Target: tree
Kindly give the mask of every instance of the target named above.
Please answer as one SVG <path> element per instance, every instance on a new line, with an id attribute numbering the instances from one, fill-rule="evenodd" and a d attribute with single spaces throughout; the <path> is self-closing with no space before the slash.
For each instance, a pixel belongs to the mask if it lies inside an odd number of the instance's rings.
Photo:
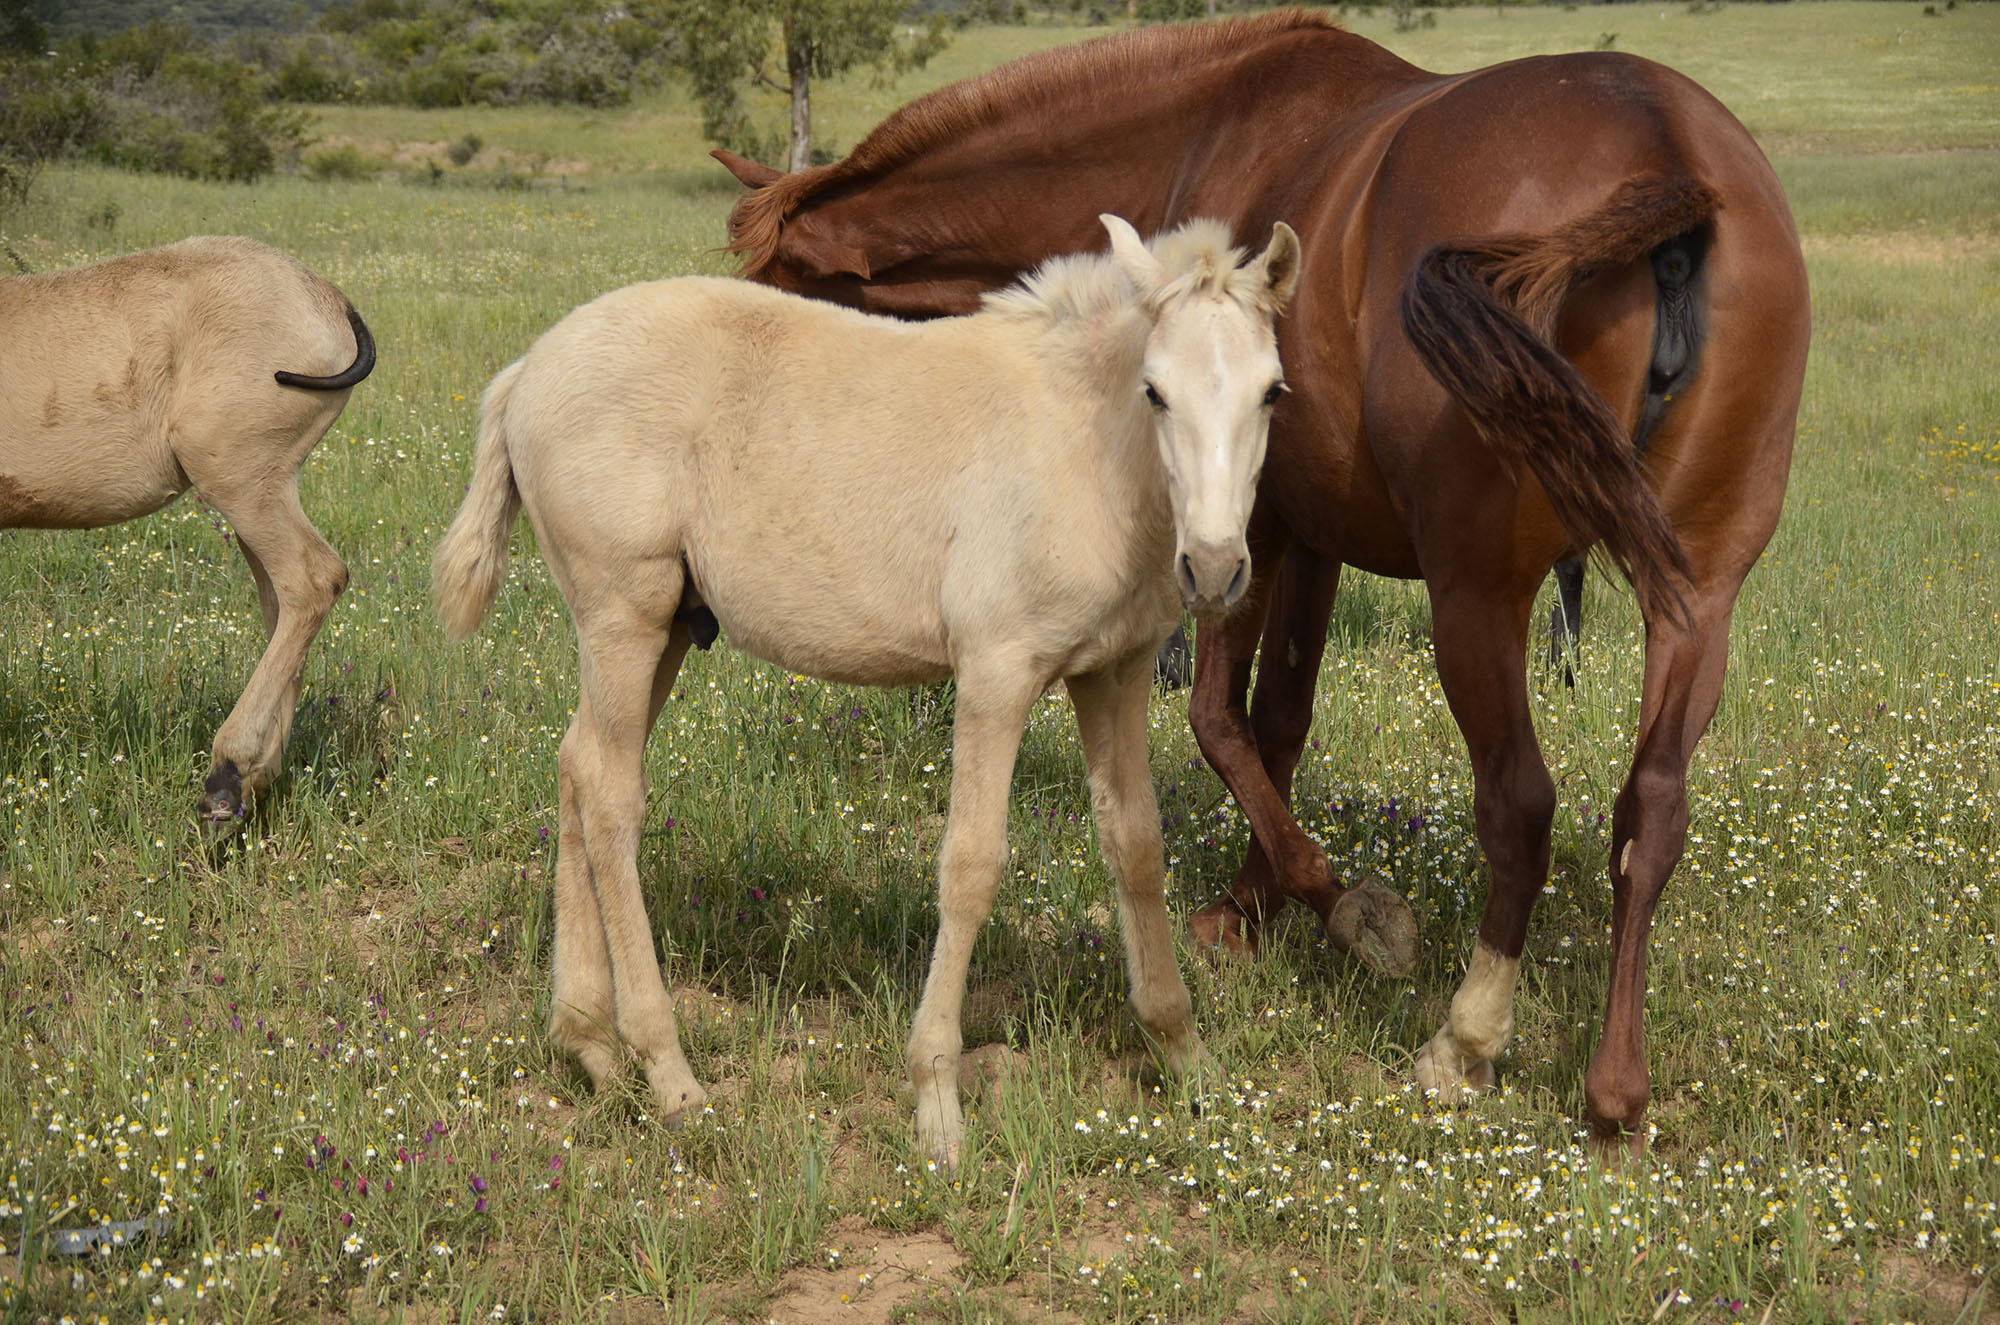
<path id="1" fill-rule="evenodd" d="M 37 55 L 45 54 L 49 39 L 49 22 L 53 16 L 53 7 L 42 0 L 0 0 L 0 53 L 15 52 Z"/>
<path id="2" fill-rule="evenodd" d="M 946 44 L 942 13 L 918 19 L 909 0 L 664 0 L 661 18 L 678 43 L 674 62 L 688 78 L 702 110 L 704 135 L 718 145 L 768 162 L 782 154 L 791 171 L 811 164 L 810 80 L 837 76 L 862 66 L 884 73 L 919 67 Z M 790 99 L 789 137 L 756 131 L 748 95 L 758 87 L 776 90 Z"/>

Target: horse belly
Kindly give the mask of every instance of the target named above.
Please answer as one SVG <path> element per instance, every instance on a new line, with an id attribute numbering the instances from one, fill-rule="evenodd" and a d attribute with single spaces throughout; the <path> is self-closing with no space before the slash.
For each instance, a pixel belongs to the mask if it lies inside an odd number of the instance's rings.
<path id="1" fill-rule="evenodd" d="M 823 512 L 812 519 L 795 506 L 786 520 L 756 520 L 724 533 L 711 518 L 688 544 L 688 561 L 699 596 L 717 618 L 730 645 L 805 675 L 851 684 L 900 685 L 933 681 L 952 674 L 946 632 L 940 618 L 935 563 L 890 534 L 911 532 L 905 523 L 875 517 L 864 530 L 844 530 Z"/>
<path id="2" fill-rule="evenodd" d="M 62 375 L 10 371 L 5 399 L 0 401 L 0 527 L 92 528 L 139 517 L 169 504 L 187 485 L 167 450 L 157 394 L 136 386 L 129 372 L 98 382 Z M 33 359 L 19 366 L 34 369 Z"/>
<path id="3" fill-rule="evenodd" d="M 802 586 L 758 594 L 734 586 L 718 595 L 702 592 L 730 645 L 794 672 L 838 683 L 870 685 L 914 685 L 944 679 L 953 673 L 942 632 L 923 629 L 934 614 L 915 609 L 911 618 L 899 619 L 884 612 L 882 604 L 859 601 L 844 594 L 816 594 Z"/>

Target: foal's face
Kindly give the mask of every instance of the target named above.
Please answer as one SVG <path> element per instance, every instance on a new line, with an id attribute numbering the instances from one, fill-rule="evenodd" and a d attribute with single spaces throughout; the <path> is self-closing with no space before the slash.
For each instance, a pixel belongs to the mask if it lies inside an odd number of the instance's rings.
<path id="1" fill-rule="evenodd" d="M 1248 306 L 1230 297 L 1203 296 L 1177 300 L 1164 311 L 1148 343 L 1144 364 L 1144 387 L 1167 480 L 1176 529 L 1175 574 L 1185 603 L 1198 614 L 1216 614 L 1233 607 L 1250 583 L 1250 564 L 1245 532 L 1265 454 L 1271 411 L 1285 390 L 1270 309 Z"/>
<path id="2" fill-rule="evenodd" d="M 1144 355 L 1142 389 L 1152 410 L 1156 438 L 1166 475 L 1176 531 L 1175 574 L 1185 603 L 1200 615 L 1220 614 L 1236 604 L 1251 582 L 1246 530 L 1266 449 L 1271 412 L 1286 389 L 1276 343 L 1274 320 L 1296 286 L 1300 268 L 1300 243 L 1290 227 L 1278 222 L 1266 251 L 1228 279 L 1226 288 L 1182 288 L 1124 220 L 1105 215 L 1115 261 L 1156 314 Z"/>

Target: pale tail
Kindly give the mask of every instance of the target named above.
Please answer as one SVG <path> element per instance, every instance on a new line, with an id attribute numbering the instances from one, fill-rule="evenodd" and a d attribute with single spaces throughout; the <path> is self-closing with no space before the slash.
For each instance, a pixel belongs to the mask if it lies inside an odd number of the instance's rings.
<path id="1" fill-rule="evenodd" d="M 497 375 L 485 393 L 472 475 L 464 501 L 434 554 L 432 568 L 434 605 L 449 638 L 462 639 L 474 632 L 491 608 L 505 574 L 510 534 L 522 504 L 514 482 L 506 438 L 506 408 L 519 368 L 518 362 Z"/>

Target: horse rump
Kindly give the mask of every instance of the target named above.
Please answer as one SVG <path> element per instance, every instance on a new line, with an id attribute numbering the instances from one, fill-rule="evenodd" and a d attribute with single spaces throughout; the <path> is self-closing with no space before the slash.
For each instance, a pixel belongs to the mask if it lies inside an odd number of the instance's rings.
<path id="1" fill-rule="evenodd" d="M 1402 314 L 1405 330 L 1427 368 L 1466 413 L 1480 436 L 1512 475 L 1533 474 L 1578 550 L 1599 546 L 1636 588 L 1648 618 L 1686 622 L 1691 569 L 1677 532 L 1644 477 L 1639 447 L 1602 397 L 1551 342 L 1556 315 L 1573 284 L 1597 268 L 1672 251 L 1672 289 L 1662 286 L 1661 312 L 1676 321 L 1664 341 L 1657 330 L 1648 391 L 1659 384 L 1662 357 L 1669 358 L 1662 395 L 1692 377 L 1699 345 L 1688 264 L 1706 249 L 1688 237 L 1699 234 L 1721 204 L 1713 189 L 1689 178 L 1648 176 L 1626 181 L 1602 207 L 1546 234 L 1446 241 L 1425 251 L 1405 287 Z"/>

